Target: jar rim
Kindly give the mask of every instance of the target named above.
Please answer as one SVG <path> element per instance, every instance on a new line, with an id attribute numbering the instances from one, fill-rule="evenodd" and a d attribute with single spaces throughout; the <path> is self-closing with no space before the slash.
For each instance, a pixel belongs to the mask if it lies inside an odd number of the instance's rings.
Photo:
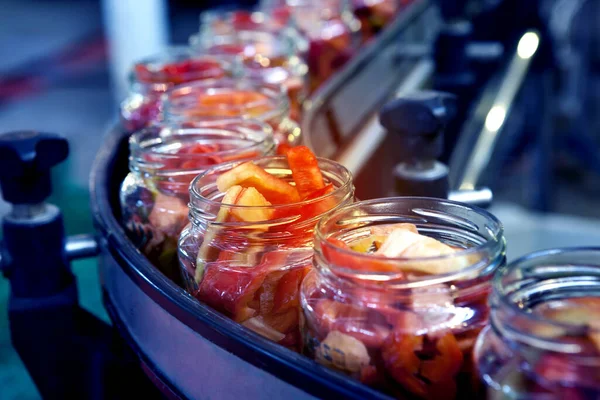
<path id="1" fill-rule="evenodd" d="M 170 88 L 179 84 L 201 80 L 218 79 L 233 72 L 233 63 L 217 55 L 193 51 L 193 50 L 186 46 L 169 46 L 158 52 L 143 58 L 135 62 L 129 73 L 129 83 L 134 87 L 142 87 L 151 91 L 160 92 L 165 92 Z M 207 70 L 183 73 L 178 75 L 183 78 L 181 82 L 177 83 L 171 82 L 167 79 L 155 82 L 140 80 L 135 70 L 141 66 L 152 67 L 151 69 L 161 68 L 168 64 L 184 62 L 188 60 L 197 61 L 206 61 L 215 65 Z M 156 73 L 156 71 L 151 71 L 151 73 Z"/>
<path id="2" fill-rule="evenodd" d="M 203 24 L 209 24 L 218 21 L 228 23 L 233 30 L 250 30 L 255 27 L 264 29 L 276 31 L 280 24 L 278 19 L 270 13 L 260 10 L 228 9 L 210 9 L 202 12 L 199 19 L 200 21 L 201 29 Z M 248 17 L 251 21 L 231 21 L 235 18 L 241 16 Z M 273 22 L 277 23 L 272 26 L 268 24 Z M 237 22 L 238 26 L 235 25 Z"/>
<path id="3" fill-rule="evenodd" d="M 437 198 L 405 196 L 407 197 L 394 197 L 361 201 L 348 206 L 341 207 L 319 222 L 315 230 L 315 250 L 322 254 L 322 246 L 366 262 L 375 260 L 387 263 L 401 265 L 406 263 L 425 262 L 436 262 L 464 257 L 474 256 L 489 251 L 502 256 L 505 248 L 503 225 L 494 215 L 479 207 L 444 199 Z M 374 205 L 390 202 L 412 202 L 419 202 L 424 205 L 431 204 L 445 204 L 465 208 L 482 216 L 490 223 L 486 226 L 486 230 L 491 236 L 482 243 L 452 253 L 438 256 L 420 257 L 389 257 L 381 255 L 362 253 L 336 245 L 327 240 L 330 236 L 325 231 L 328 220 L 333 219 L 350 211 L 355 207 Z M 441 283 L 482 270 L 487 264 L 481 260 L 464 268 L 446 273 L 433 275 L 428 275 L 407 281 L 403 280 L 397 284 L 404 287 L 427 285 Z M 366 280 L 385 281 L 391 281 L 398 278 L 404 274 L 403 270 L 387 272 L 383 271 L 360 271 L 345 267 L 328 265 L 328 269 L 334 273 Z M 363 216 L 363 220 L 373 216 Z M 403 222 L 412 222 L 407 220 Z"/>
<path id="4" fill-rule="evenodd" d="M 224 206 L 233 209 L 254 209 L 258 210 L 265 209 L 272 209 L 279 210 L 289 208 L 294 208 L 311 204 L 322 201 L 329 198 L 334 198 L 342 194 L 353 193 L 353 182 L 351 173 L 343 165 L 328 159 L 317 157 L 318 162 L 321 170 L 337 168 L 342 172 L 339 175 L 342 184 L 334 189 L 334 191 L 316 198 L 287 204 L 277 204 L 266 206 L 249 206 L 223 203 L 203 196 L 201 192 L 201 182 L 212 175 L 227 171 L 246 162 L 251 162 L 255 164 L 267 164 L 279 162 L 287 162 L 286 156 L 266 156 L 260 158 L 248 161 L 234 161 L 213 166 L 209 169 L 196 176 L 190 185 L 190 206 L 200 208 L 219 207 Z M 194 204 L 194 199 L 203 206 L 199 207 Z"/>
<path id="5" fill-rule="evenodd" d="M 542 250 L 527 254 L 498 269 L 492 281 L 493 299 L 501 304 L 492 308 L 492 313 L 498 313 L 499 307 L 517 317 L 522 321 L 527 321 L 553 327 L 567 329 L 580 328 L 582 324 L 571 324 L 552 319 L 531 311 L 530 307 L 524 306 L 523 302 L 512 300 L 512 293 L 503 281 L 512 273 L 519 272 L 519 280 L 534 282 L 535 276 L 526 277 L 521 269 L 532 267 L 538 269 L 541 274 L 548 273 L 550 276 L 539 276 L 539 280 L 551 282 L 554 288 L 551 293 L 556 295 L 560 285 L 566 283 L 558 280 L 560 270 L 567 268 L 571 270 L 577 267 L 577 264 L 585 264 L 580 274 L 567 275 L 578 290 L 578 294 L 584 294 L 582 283 L 590 283 L 583 280 L 586 276 L 595 277 L 594 282 L 600 286 L 600 247 L 567 247 Z M 519 335 L 523 340 L 523 334 L 534 339 L 537 346 L 561 352 L 578 353 L 569 346 L 558 343 L 554 339 L 535 332 L 523 332 Z M 575 261 L 574 258 L 586 255 L 590 255 L 598 259 L 591 265 L 584 261 Z M 555 301 L 566 300 L 579 297 L 600 297 L 596 294 L 595 296 L 576 296 L 565 299 L 551 299 Z M 587 326 L 590 332 L 600 332 L 600 327 Z M 565 260 L 556 261 L 556 257 L 565 257 Z M 497 323 L 493 323 L 495 329 L 499 329 Z M 517 289 L 512 280 L 512 289 Z M 595 274 L 591 274 L 590 268 L 594 269 Z M 539 296 L 533 296 L 540 301 Z M 528 293 L 529 296 L 536 293 Z M 497 317 L 491 320 L 496 321 Z"/>
<path id="6" fill-rule="evenodd" d="M 289 111 L 289 102 L 287 94 L 283 86 L 272 84 L 259 80 L 223 78 L 190 82 L 170 88 L 162 97 L 161 102 L 165 120 L 170 121 L 193 120 L 206 117 L 197 113 L 185 113 L 191 106 L 195 110 L 204 111 L 214 117 L 234 117 L 225 113 L 229 111 L 237 112 L 236 117 L 249 118 L 244 114 L 253 108 L 264 106 L 270 106 L 260 115 L 253 115 L 252 118 L 264 121 L 280 116 Z M 212 105 L 208 106 L 197 104 L 199 94 L 205 94 L 209 96 L 218 93 L 234 93 L 236 92 L 253 92 L 261 94 L 265 98 L 241 104 L 228 105 L 221 103 L 216 106 Z M 172 102 L 185 100 L 186 104 L 178 104 L 185 110 L 174 110 L 177 106 Z"/>
<path id="7" fill-rule="evenodd" d="M 241 152 L 246 152 L 250 153 L 254 151 L 260 156 L 272 152 L 275 147 L 272 128 L 267 123 L 252 119 L 233 118 L 212 121 L 203 126 L 187 127 L 175 125 L 148 127 L 134 133 L 129 140 L 130 154 L 130 162 L 134 169 L 149 171 L 160 170 L 160 174 L 173 174 L 177 172 L 182 172 L 186 174 L 201 173 L 212 166 L 192 169 L 179 169 L 160 168 L 157 164 L 162 161 L 175 160 L 187 161 L 207 159 L 213 157 L 221 157 L 232 156 Z M 215 141 L 220 139 L 226 141 L 235 140 L 242 141 L 241 146 L 237 145 L 231 148 L 203 153 L 183 154 L 166 152 L 159 148 L 182 141 L 198 142 L 203 140 L 208 141 Z M 153 156 L 153 161 L 149 162 L 145 160 L 144 156 Z"/>

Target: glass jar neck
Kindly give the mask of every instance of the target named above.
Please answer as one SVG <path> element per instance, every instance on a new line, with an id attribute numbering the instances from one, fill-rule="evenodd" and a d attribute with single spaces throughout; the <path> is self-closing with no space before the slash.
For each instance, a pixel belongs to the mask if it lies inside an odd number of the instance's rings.
<path id="1" fill-rule="evenodd" d="M 196 54 L 186 47 L 172 47 L 160 53 L 137 62 L 129 73 L 129 83 L 131 92 L 144 95 L 160 94 L 179 84 L 193 81 L 213 79 L 220 79 L 232 73 L 232 66 L 230 62 L 213 56 Z"/>
<path id="2" fill-rule="evenodd" d="M 274 10 L 282 8 L 288 8 L 296 19 L 300 18 L 321 21 L 340 17 L 344 12 L 348 10 L 350 5 L 348 0 L 265 0 L 261 2 L 261 9 L 271 12 Z"/>
<path id="3" fill-rule="evenodd" d="M 466 295 L 482 290 L 483 285 L 488 287 L 493 274 L 505 261 L 505 243 L 502 226 L 498 220 L 486 211 L 450 201 L 437 199 L 403 197 L 360 202 L 341 209 L 323 219 L 317 226 L 315 242 L 315 265 L 321 276 L 334 286 L 388 293 L 387 297 L 395 297 L 397 301 L 408 300 L 417 291 L 443 292 L 454 297 Z M 453 253 L 435 257 L 417 258 L 388 258 L 381 255 L 362 253 L 337 245 L 335 239 L 348 243 L 371 237 L 377 229 L 399 223 L 413 223 L 421 235 L 430 236 L 458 250 Z M 443 265 L 449 263 L 462 266 L 452 272 L 436 275 L 411 274 L 417 267 Z"/>
<path id="4" fill-rule="evenodd" d="M 217 37 L 224 36 L 239 36 L 241 32 L 245 32 L 242 36 L 248 37 L 253 35 L 249 32 L 261 33 L 274 36 L 279 41 L 283 41 L 287 42 L 286 46 L 291 46 L 291 52 L 303 54 L 308 50 L 308 43 L 306 39 L 298 29 L 290 23 L 290 13 L 286 10 L 280 9 L 283 13 L 278 10 L 272 10 L 268 13 L 259 11 L 252 12 L 242 11 L 225 12 L 219 11 L 208 11 L 202 14 L 200 18 L 200 28 L 199 33 L 191 36 L 189 42 L 192 48 L 204 51 L 209 48 Z"/>
<path id="5" fill-rule="evenodd" d="M 318 159 L 319 166 L 326 182 L 332 184 L 334 190 L 330 193 L 314 199 L 289 204 L 266 206 L 240 206 L 233 204 L 222 204 L 224 194 L 217 189 L 216 180 L 219 176 L 240 164 L 236 162 L 218 165 L 196 177 L 190 186 L 190 218 L 193 225 L 200 226 L 214 225 L 233 230 L 240 230 L 250 237 L 257 233 L 266 235 L 265 239 L 275 243 L 285 241 L 290 238 L 301 237 L 305 238 L 304 245 L 312 246 L 312 232 L 317 222 L 324 213 L 341 206 L 351 203 L 354 198 L 354 188 L 350 172 L 344 167 L 334 161 L 323 159 Z M 292 177 L 286 158 L 278 156 L 258 159 L 252 161 L 258 166 L 267 170 L 271 174 L 287 181 L 291 181 Z M 251 222 L 227 219 L 219 220 L 219 213 L 222 217 L 224 211 L 227 216 L 240 210 L 256 212 L 263 210 L 270 210 L 268 214 L 273 218 Z M 314 206 L 322 207 L 323 212 L 308 219 L 303 218 L 303 211 Z"/>
<path id="6" fill-rule="evenodd" d="M 201 120 L 206 118 L 227 117 L 251 118 L 277 125 L 289 117 L 290 108 L 288 96 L 281 86 L 250 80 L 223 79 L 219 80 L 196 82 L 179 86 L 168 91 L 162 98 L 162 109 L 165 122 L 170 123 L 182 123 Z"/>
<path id="7" fill-rule="evenodd" d="M 287 10 L 288 18 L 288 24 L 293 27 L 312 38 L 320 37 L 322 30 L 327 28 L 332 21 L 336 21 L 347 26 L 348 29 L 357 30 L 357 22 L 353 14 L 348 0 L 276 0 L 272 1 L 268 0 L 261 3 L 261 7 L 265 12 L 273 14 L 273 13 L 283 9 Z"/>
<path id="8" fill-rule="evenodd" d="M 277 33 L 257 30 L 247 30 L 245 31 L 236 31 L 222 35 L 206 34 L 200 39 L 202 51 L 216 56 L 234 59 L 239 66 L 241 76 L 270 84 L 279 85 L 291 77 L 300 77 L 307 74 L 308 68 L 302 58 L 300 51 L 293 38 L 286 34 L 285 30 Z"/>
<path id="9" fill-rule="evenodd" d="M 600 338 L 600 325 L 586 325 L 579 313 L 596 313 L 591 315 L 600 315 L 600 248 L 582 248 L 580 249 L 562 249 L 543 251 L 526 256 L 500 269 L 494 279 L 491 300 L 491 311 L 490 320 L 493 329 L 509 347 L 527 361 L 535 362 L 543 352 L 568 357 L 569 363 L 600 369 L 600 343 L 594 344 L 593 336 Z M 593 306 L 588 310 L 586 304 Z"/>
<path id="10" fill-rule="evenodd" d="M 198 174 L 205 171 L 213 165 L 233 160 L 248 160 L 270 154 L 275 150 L 272 128 L 263 122 L 251 120 L 228 120 L 216 121 L 210 126 L 190 128 L 172 127 L 153 127 L 145 129 L 131 136 L 130 141 L 130 171 L 142 174 L 146 177 L 151 178 L 173 179 L 185 177 L 189 178 L 186 185 Z"/>

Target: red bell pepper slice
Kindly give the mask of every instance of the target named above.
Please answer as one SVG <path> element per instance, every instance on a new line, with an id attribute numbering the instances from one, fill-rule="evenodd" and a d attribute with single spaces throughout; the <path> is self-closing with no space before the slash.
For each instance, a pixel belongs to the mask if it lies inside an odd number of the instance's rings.
<path id="1" fill-rule="evenodd" d="M 302 207 L 302 213 L 303 219 L 308 219 L 319 216 L 331 210 L 336 207 L 338 200 L 333 197 L 328 197 L 318 201 L 313 202 Z M 318 189 L 307 196 L 304 200 L 315 200 L 325 196 L 335 191 L 335 187 L 331 184 L 327 184 L 322 189 Z"/>
<path id="2" fill-rule="evenodd" d="M 286 154 L 288 161 L 296 187 L 300 196 L 304 198 L 312 194 L 316 191 L 325 187 L 323 177 L 316 157 L 307 146 L 298 146 L 290 149 Z"/>
<path id="3" fill-rule="evenodd" d="M 286 273 L 286 271 L 275 271 L 268 274 L 258 294 L 257 294 L 259 305 L 260 315 L 264 316 L 273 313 L 274 305 L 274 301 L 278 285 L 280 280 Z"/>
<path id="4" fill-rule="evenodd" d="M 284 276 L 279 280 L 273 300 L 273 305 L 272 312 L 277 313 L 284 312 L 292 308 L 296 309 L 300 306 L 299 297 L 300 285 L 304 277 L 311 268 L 295 268 L 286 272 Z"/>
<path id="5" fill-rule="evenodd" d="M 220 150 L 219 146 L 215 144 L 203 144 L 197 143 L 191 146 L 183 147 L 177 154 L 201 154 L 212 153 L 216 152 Z"/>
<path id="6" fill-rule="evenodd" d="M 198 290 L 195 296 L 201 301 L 218 311 L 230 317 L 236 321 L 241 322 L 255 315 L 257 311 L 247 306 L 264 280 L 265 275 L 254 271 L 250 268 L 227 269 L 216 266 L 210 266 L 206 269 Z"/>
<path id="7" fill-rule="evenodd" d="M 265 254 L 260 264 L 254 267 L 241 267 L 237 268 L 227 265 L 226 260 L 235 259 L 235 253 L 230 251 L 222 251 L 218 259 L 219 263 L 208 266 L 203 276 L 196 294 L 198 299 L 215 309 L 229 316 L 237 322 L 241 322 L 258 314 L 263 305 L 261 303 L 257 309 L 255 298 L 265 291 L 264 283 L 270 275 L 281 271 L 269 272 L 281 265 L 287 257 L 286 252 L 270 252 Z"/>
<path id="8" fill-rule="evenodd" d="M 288 151 L 292 149 L 292 146 L 286 143 L 281 143 L 277 146 L 277 151 L 275 152 L 279 155 L 287 155 Z"/>

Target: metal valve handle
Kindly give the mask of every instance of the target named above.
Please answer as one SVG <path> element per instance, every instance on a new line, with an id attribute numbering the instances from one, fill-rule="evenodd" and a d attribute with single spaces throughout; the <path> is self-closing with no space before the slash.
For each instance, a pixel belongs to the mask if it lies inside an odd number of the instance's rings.
<path id="1" fill-rule="evenodd" d="M 29 204 L 36 204 L 44 201 L 51 193 L 51 186 L 50 169 L 67 158 L 69 151 L 68 142 L 63 138 L 55 134 L 43 133 L 32 131 L 18 131 L 5 134 L 0 136 L 0 184 L 3 198 L 8 202 L 14 205 Z"/>

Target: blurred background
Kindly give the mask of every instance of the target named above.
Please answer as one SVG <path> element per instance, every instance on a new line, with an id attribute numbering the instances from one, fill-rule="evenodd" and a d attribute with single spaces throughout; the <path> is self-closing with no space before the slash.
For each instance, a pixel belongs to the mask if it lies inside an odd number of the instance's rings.
<path id="1" fill-rule="evenodd" d="M 250 8 L 254 1 L 196 0 L 0 0 L 0 131 L 34 129 L 62 134 L 69 139 L 71 150 L 69 159 L 54 171 L 55 190 L 51 201 L 64 209 L 67 234 L 85 233 L 93 230 L 88 205 L 88 180 L 91 164 L 107 130 L 116 123 L 119 103 L 125 96 L 125 73 L 132 61 L 152 54 L 168 43 L 185 44 L 191 34 L 198 31 L 198 16 L 203 10 L 216 6 L 236 5 Z M 552 80 L 549 93 L 532 86 L 524 96 L 525 100 L 551 95 L 555 105 L 552 119 L 545 122 L 556 127 L 553 136 L 543 143 L 526 134 L 502 140 L 503 159 L 493 161 L 494 173 L 486 175 L 485 184 L 493 188 L 495 200 L 492 210 L 505 224 L 512 258 L 530 250 L 565 245 L 600 244 L 600 83 L 600 1 L 570 0 L 515 1 L 525 7 L 535 6 L 537 15 L 546 22 L 552 42 Z M 11 349 L 6 320 L 7 281 L 0 279 L 0 399 L 35 399 L 40 398 L 17 356 Z M 80 298 L 84 306 L 104 318 L 95 268 L 95 261 L 76 262 L 74 267 L 79 279 Z M 0 201 L 0 216 L 7 211 L 7 205 Z M 511 16 L 506 14 L 503 23 L 512 24 Z M 500 3 L 502 0 L 486 0 L 478 3 Z M 533 132 L 543 126 L 529 126 Z"/>

